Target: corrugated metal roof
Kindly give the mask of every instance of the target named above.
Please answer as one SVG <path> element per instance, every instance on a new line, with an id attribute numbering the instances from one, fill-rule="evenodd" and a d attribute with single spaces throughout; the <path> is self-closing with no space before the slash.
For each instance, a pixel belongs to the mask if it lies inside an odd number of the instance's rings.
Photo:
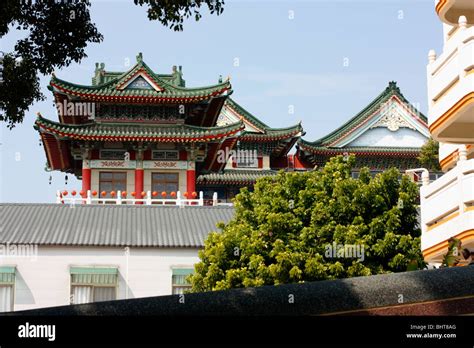
<path id="1" fill-rule="evenodd" d="M 203 247 L 205 239 L 209 232 L 217 230 L 216 225 L 219 221 L 228 222 L 232 217 L 235 210 L 231 207 L 195 207 L 110 205 L 77 205 L 73 206 L 56 204 L 0 204 L 0 243 L 23 244 L 87 246 L 119 246 L 142 247 Z"/>

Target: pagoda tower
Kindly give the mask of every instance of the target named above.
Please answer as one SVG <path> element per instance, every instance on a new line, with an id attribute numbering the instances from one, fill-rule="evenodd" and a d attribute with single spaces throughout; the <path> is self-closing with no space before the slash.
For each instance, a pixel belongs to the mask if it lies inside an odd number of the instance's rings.
<path id="1" fill-rule="evenodd" d="M 48 88 L 52 91 L 58 112 L 58 121 L 52 121 L 39 114 L 34 126 L 39 133 L 44 146 L 47 162 L 47 169 L 70 173 L 82 180 L 81 199 L 88 203 L 117 199 L 136 204 L 153 203 L 152 199 L 172 200 L 182 198 L 200 198 L 201 203 L 206 199 L 228 201 L 243 186 L 252 186 L 258 176 L 274 174 L 276 169 L 286 169 L 288 152 L 302 133 L 301 123 L 285 129 L 271 129 L 228 97 L 233 92 L 229 79 L 210 86 L 195 88 L 186 87 L 181 67 L 173 67 L 171 74 L 157 74 L 145 63 L 140 52 L 134 66 L 127 72 L 106 72 L 104 64 L 97 63 L 91 86 L 80 85 L 62 80 L 53 75 Z M 58 203 L 68 193 L 58 193 Z"/>

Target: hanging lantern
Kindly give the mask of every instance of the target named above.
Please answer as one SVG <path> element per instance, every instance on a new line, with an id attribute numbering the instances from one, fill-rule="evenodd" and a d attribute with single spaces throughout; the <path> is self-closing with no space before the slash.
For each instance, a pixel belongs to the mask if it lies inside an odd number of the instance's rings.
<path id="1" fill-rule="evenodd" d="M 111 191 L 110 194 L 112 198 L 114 198 L 116 194 L 116 192 L 115 191 Z"/>
<path id="2" fill-rule="evenodd" d="M 62 193 L 63 196 L 67 196 L 68 195 L 68 191 L 64 190 Z"/>
<path id="3" fill-rule="evenodd" d="M 146 195 L 146 192 L 142 191 L 141 194 L 141 195 L 143 199 Z"/>
<path id="4" fill-rule="evenodd" d="M 155 191 L 153 191 L 152 194 L 153 197 L 155 197 L 159 194 Z"/>
<path id="5" fill-rule="evenodd" d="M 76 195 L 76 191 L 74 190 L 72 190 L 71 193 L 72 196 L 75 196 Z"/>
<path id="6" fill-rule="evenodd" d="M 166 198 L 167 194 L 164 190 L 161 194 L 163 198 Z"/>
<path id="7" fill-rule="evenodd" d="M 171 194 L 171 197 L 175 198 L 176 196 L 176 192 L 172 191 L 174 192 L 171 192 L 170 196 Z"/>
<path id="8" fill-rule="evenodd" d="M 79 192 L 80 196 L 84 198 L 86 194 L 87 193 L 83 190 L 82 190 Z"/>
<path id="9" fill-rule="evenodd" d="M 126 190 L 125 192 L 124 190 L 121 194 L 123 198 L 126 198 L 127 194 Z"/>
<path id="10" fill-rule="evenodd" d="M 104 197 L 108 194 L 107 193 L 106 191 L 102 191 L 101 194 L 102 197 Z"/>
<path id="11" fill-rule="evenodd" d="M 186 199 L 188 196 L 188 192 L 184 192 L 183 195 Z"/>
<path id="12" fill-rule="evenodd" d="M 195 198 L 197 197 L 197 193 L 196 192 L 192 192 L 192 197 Z"/>
<path id="13" fill-rule="evenodd" d="M 92 194 L 94 197 L 97 196 L 97 191 L 93 190 L 95 191 L 92 191 Z"/>
<path id="14" fill-rule="evenodd" d="M 136 192 L 134 190 L 132 193 L 131 191 L 131 196 L 134 197 L 136 196 Z"/>

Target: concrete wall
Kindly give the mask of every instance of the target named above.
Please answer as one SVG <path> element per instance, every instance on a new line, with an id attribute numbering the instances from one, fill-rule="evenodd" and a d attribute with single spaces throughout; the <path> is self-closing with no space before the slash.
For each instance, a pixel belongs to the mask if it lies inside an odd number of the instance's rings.
<path id="1" fill-rule="evenodd" d="M 128 299 L 153 296 L 168 295 L 172 293 L 172 268 L 192 268 L 195 263 L 199 261 L 197 249 L 171 248 L 131 248 L 128 258 L 124 248 L 108 247 L 79 247 L 39 246 L 37 257 L 0 257 L 0 266 L 4 265 L 16 266 L 14 310 L 21 310 L 66 305 L 70 305 L 70 266 L 117 266 L 119 274 L 118 295 L 117 299 L 126 299 L 128 290 Z"/>

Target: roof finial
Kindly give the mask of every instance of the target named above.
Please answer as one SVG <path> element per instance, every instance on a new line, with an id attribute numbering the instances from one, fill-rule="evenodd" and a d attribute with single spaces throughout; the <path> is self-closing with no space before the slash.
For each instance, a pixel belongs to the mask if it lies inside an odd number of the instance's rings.
<path id="1" fill-rule="evenodd" d="M 137 56 L 136 55 L 137 63 L 141 63 L 143 61 L 143 57 L 142 52 L 139 52 Z"/>
<path id="2" fill-rule="evenodd" d="M 222 83 L 222 75 L 219 75 L 218 82 L 218 83 Z"/>

